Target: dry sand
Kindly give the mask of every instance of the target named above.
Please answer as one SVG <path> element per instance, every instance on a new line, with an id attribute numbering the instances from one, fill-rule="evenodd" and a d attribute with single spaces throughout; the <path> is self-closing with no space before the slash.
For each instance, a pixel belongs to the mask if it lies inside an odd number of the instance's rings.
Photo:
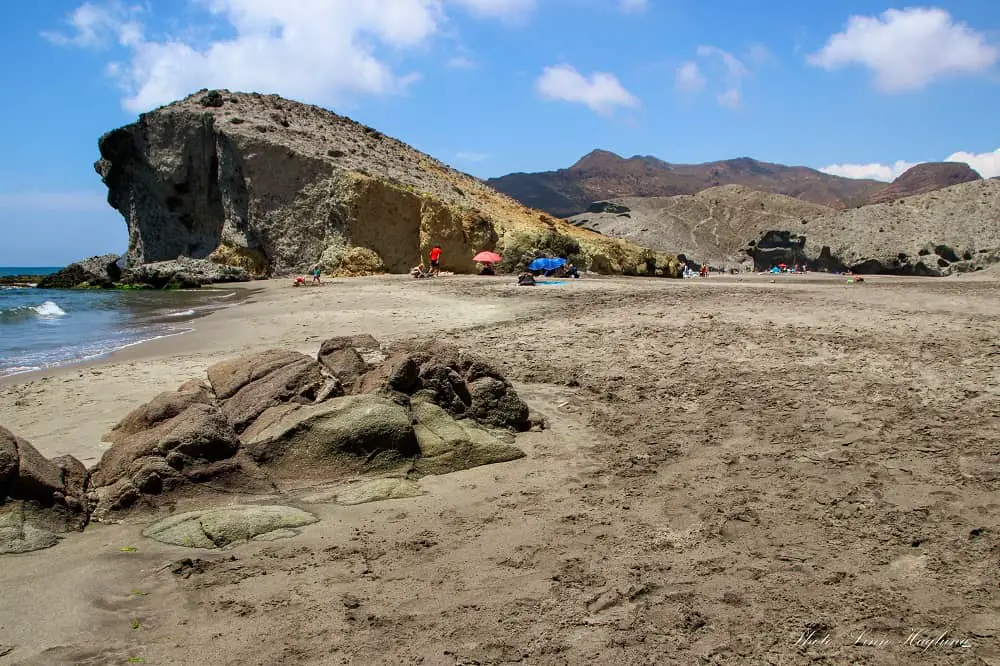
<path id="1" fill-rule="evenodd" d="M 101 435 L 128 410 L 187 379 L 202 376 L 207 364 L 243 351 L 278 346 L 314 353 L 325 336 L 368 332 L 385 341 L 434 335 L 487 356 L 507 372 L 529 404 L 548 418 L 550 429 L 518 435 L 526 459 L 422 480 L 425 496 L 353 506 L 302 504 L 322 519 L 291 540 L 243 545 L 222 553 L 167 546 L 142 538 L 140 524 L 95 525 L 45 551 L 0 560 L 0 664 L 382 664 L 673 664 L 714 663 L 1000 664 L 1000 402 L 1000 284 L 996 280 L 871 278 L 858 285 L 820 275 L 689 280 L 584 279 L 561 286 L 517 288 L 511 278 L 449 278 L 421 281 L 392 277 L 335 281 L 321 288 L 290 289 L 285 281 L 266 283 L 243 304 L 195 322 L 196 332 L 134 348 L 100 363 L 7 380 L 0 388 L 0 421 L 50 456 L 69 452 L 92 464 L 101 456 Z M 906 645 L 912 633 L 933 639 L 946 632 L 969 647 Z M 202 565 L 174 574 L 169 564 L 183 558 L 202 558 Z M 817 644 L 795 645 L 805 631 Z M 876 646 L 854 645 L 861 633 Z"/>

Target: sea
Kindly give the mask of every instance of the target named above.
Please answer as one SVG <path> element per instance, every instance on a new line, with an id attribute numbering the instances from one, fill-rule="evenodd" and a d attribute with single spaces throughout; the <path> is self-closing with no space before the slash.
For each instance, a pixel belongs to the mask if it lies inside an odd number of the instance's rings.
<path id="1" fill-rule="evenodd" d="M 213 288 L 174 291 L 58 290 L 0 286 L 0 377 L 98 359 L 118 350 L 168 336 L 179 335 L 192 330 L 194 320 L 213 310 L 230 306 L 238 300 L 238 290 Z M 57 272 L 62 267 L 0 267 L 0 276 L 45 275 Z"/>

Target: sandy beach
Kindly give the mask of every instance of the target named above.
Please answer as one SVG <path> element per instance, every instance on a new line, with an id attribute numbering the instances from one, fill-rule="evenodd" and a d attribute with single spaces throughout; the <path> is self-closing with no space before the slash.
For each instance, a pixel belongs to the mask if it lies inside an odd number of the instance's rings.
<path id="1" fill-rule="evenodd" d="M 860 285 L 829 275 L 720 277 L 689 280 L 590 278 L 531 288 L 517 287 L 513 278 L 449 277 L 423 281 L 400 276 L 332 280 L 320 287 L 291 288 L 287 279 L 255 283 L 241 304 L 193 321 L 194 332 L 131 347 L 98 362 L 0 379 L 0 424 L 32 443 L 46 456 L 70 454 L 93 466 L 107 447 L 101 437 L 130 410 L 190 379 L 201 378 L 210 364 L 251 351 L 280 347 L 314 355 L 324 338 L 367 332 L 386 343 L 435 338 L 488 358 L 509 377 L 530 407 L 546 417 L 549 428 L 517 435 L 525 459 L 420 480 L 420 497 L 349 506 L 309 503 L 320 520 L 295 538 L 216 551 L 169 546 L 141 537 L 142 523 L 93 524 L 44 551 L 1 558 L 0 664 L 681 664 L 704 663 L 1000 664 L 1000 401 L 1000 283 L 994 275 L 932 279 L 870 276 Z M 953 641 L 924 645 L 946 632 Z"/>

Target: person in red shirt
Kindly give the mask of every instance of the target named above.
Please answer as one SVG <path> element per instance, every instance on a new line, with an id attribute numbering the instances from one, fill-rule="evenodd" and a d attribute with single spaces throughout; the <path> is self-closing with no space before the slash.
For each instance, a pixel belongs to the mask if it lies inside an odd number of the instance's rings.
<path id="1" fill-rule="evenodd" d="M 436 275 L 440 272 L 440 259 L 442 252 L 441 248 L 437 245 L 434 245 L 429 254 L 431 272 Z"/>

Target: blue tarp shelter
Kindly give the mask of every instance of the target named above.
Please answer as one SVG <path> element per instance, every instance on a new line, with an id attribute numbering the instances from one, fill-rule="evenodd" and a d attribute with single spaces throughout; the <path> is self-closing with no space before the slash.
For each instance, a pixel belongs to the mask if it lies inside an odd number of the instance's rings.
<path id="1" fill-rule="evenodd" d="M 567 260 L 563 258 L 556 258 L 540 257 L 533 260 L 528 266 L 528 270 L 535 271 L 550 271 L 555 270 L 563 266 L 567 263 Z"/>

